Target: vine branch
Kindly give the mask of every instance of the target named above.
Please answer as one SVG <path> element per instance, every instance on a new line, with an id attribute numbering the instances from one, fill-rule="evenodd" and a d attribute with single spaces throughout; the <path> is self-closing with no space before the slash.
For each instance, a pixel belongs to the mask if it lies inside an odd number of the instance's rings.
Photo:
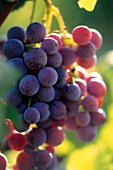
<path id="1" fill-rule="evenodd" d="M 19 0 L 15 0 L 14 2 L 7 2 L 9 1 L 0 2 L 0 28 L 1 26 L 9 14 L 16 5 Z"/>
<path id="2" fill-rule="evenodd" d="M 53 16 L 55 16 L 55 18 L 56 18 L 59 25 L 60 31 L 65 34 L 65 33 L 69 32 L 67 30 L 67 26 L 66 28 L 64 21 L 60 12 L 58 8 L 53 5 L 51 0 L 44 0 L 44 1 L 46 5 L 46 11 L 43 21 L 42 20 L 43 23 L 46 27 L 48 31 L 48 34 L 50 32 L 52 20 Z"/>

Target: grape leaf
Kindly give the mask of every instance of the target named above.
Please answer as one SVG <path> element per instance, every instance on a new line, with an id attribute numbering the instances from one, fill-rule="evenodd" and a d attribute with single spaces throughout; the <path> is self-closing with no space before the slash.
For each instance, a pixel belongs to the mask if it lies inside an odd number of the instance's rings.
<path id="1" fill-rule="evenodd" d="M 93 11 L 97 2 L 97 0 L 79 0 L 78 3 L 78 4 L 80 8 L 84 8 L 88 11 Z"/>
<path id="2" fill-rule="evenodd" d="M 3 101 L 2 99 L 6 91 L 13 85 L 14 81 L 17 81 L 20 77 L 20 75 L 17 70 L 13 68 L 7 64 L 6 60 L 0 57 L 0 143 L 3 139 L 5 135 L 9 133 L 8 128 L 6 124 L 5 125 L 5 120 L 8 119 L 12 120 L 17 126 L 19 126 L 21 122 L 21 117 L 20 119 L 17 112 L 11 105 L 7 104 L 7 106 Z"/>

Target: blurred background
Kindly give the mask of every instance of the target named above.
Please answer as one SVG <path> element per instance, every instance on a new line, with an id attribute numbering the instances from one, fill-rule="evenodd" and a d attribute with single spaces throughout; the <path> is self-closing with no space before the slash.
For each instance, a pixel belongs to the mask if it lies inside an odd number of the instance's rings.
<path id="1" fill-rule="evenodd" d="M 59 8 L 69 32 L 71 32 L 75 26 L 82 25 L 87 25 L 88 27 L 97 29 L 101 33 L 103 37 L 103 43 L 102 48 L 97 51 L 98 61 L 96 65 L 92 70 L 99 72 L 102 76 L 107 86 L 107 93 L 105 97 L 104 103 L 102 107 L 106 112 L 107 116 L 107 121 L 102 127 L 98 128 L 98 133 L 96 138 L 93 142 L 87 143 L 80 142 L 76 136 L 76 132 L 66 132 L 66 137 L 65 141 L 61 145 L 56 148 L 56 151 L 59 157 L 60 163 L 61 161 L 59 169 L 72 170 L 113 170 L 113 50 L 113 3 L 109 0 L 98 0 L 98 1 L 94 10 L 95 11 L 89 12 L 83 9 L 80 9 L 77 3 L 77 0 L 52 0 L 53 4 Z M 5 38 L 7 32 L 9 28 L 16 25 L 20 25 L 26 28 L 30 24 L 31 20 L 32 12 L 34 11 L 34 15 L 32 21 L 42 21 L 44 15 L 45 9 L 45 5 L 43 0 L 37 0 L 36 3 L 35 8 L 33 11 L 33 1 L 27 0 L 26 3 L 24 1 L 20 0 L 20 4 L 10 13 L 3 24 L 0 29 L 0 39 Z M 13 154 L 6 152 L 7 155 L 10 162 L 15 162 L 14 153 L 16 158 L 17 153 L 13 151 Z M 59 28 L 56 20 L 54 17 L 52 25 L 52 30 L 55 30 Z"/>

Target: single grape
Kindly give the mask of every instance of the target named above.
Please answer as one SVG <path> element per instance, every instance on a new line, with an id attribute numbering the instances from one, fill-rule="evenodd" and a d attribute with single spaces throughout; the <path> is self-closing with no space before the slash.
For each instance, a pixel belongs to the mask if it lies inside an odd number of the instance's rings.
<path id="1" fill-rule="evenodd" d="M 77 85 L 79 84 L 74 83 L 76 84 L 67 84 L 67 85 L 64 90 L 64 94 L 67 100 L 72 101 L 73 101 L 77 100 L 80 96 L 81 94 L 81 90 L 79 86 Z"/>
<path id="2" fill-rule="evenodd" d="M 57 82 L 58 76 L 58 75 L 55 69 L 54 69 L 50 67 L 45 67 L 41 69 L 38 74 L 38 78 L 40 83 L 44 86 L 49 87 L 53 85 Z"/>
<path id="3" fill-rule="evenodd" d="M 8 40 L 5 44 L 4 42 L 3 48 L 3 51 L 5 55 L 7 58 L 8 59 L 10 59 L 16 57 L 21 57 L 21 55 L 22 55 L 24 51 L 24 47 L 21 41 L 16 39 L 12 39 Z"/>
<path id="4" fill-rule="evenodd" d="M 23 75 L 27 74 L 28 70 L 24 63 L 23 59 L 21 58 L 13 58 L 7 61 L 9 62 L 6 62 L 10 65 L 12 65 L 10 66 L 16 69 L 17 69 L 20 74 L 20 75 L 24 76 Z"/>
<path id="5" fill-rule="evenodd" d="M 40 128 L 34 128 L 25 136 L 27 136 L 27 140 L 30 145 L 35 148 L 39 146 L 40 146 L 46 142 L 46 134 L 44 130 Z"/>
<path id="6" fill-rule="evenodd" d="M 46 150 L 38 150 L 36 151 L 35 151 L 32 153 L 33 163 L 35 167 L 40 168 L 47 168 L 52 162 L 52 157 L 53 157 L 51 153 L 50 153 Z"/>
<path id="7" fill-rule="evenodd" d="M 102 34 L 101 36 L 100 32 L 95 29 L 93 29 L 91 28 L 90 30 L 92 34 L 91 41 L 95 46 L 97 51 L 98 50 L 98 48 L 99 50 L 102 45 L 103 41 Z"/>
<path id="8" fill-rule="evenodd" d="M 49 37 L 47 38 L 46 38 L 42 41 L 41 46 L 42 49 L 49 55 L 55 54 L 58 50 L 58 44 L 56 40 L 53 38 Z"/>
<path id="9" fill-rule="evenodd" d="M 26 40 L 26 33 L 25 29 L 21 26 L 14 26 L 10 28 L 7 33 L 7 38 L 10 39 L 17 39 L 23 42 L 27 41 Z"/>
<path id="10" fill-rule="evenodd" d="M 58 43 L 58 50 L 60 50 L 62 48 L 63 44 L 63 42 L 61 34 L 56 33 L 52 33 L 48 36 L 54 38 Z"/>
<path id="11" fill-rule="evenodd" d="M 80 78 L 76 78 L 75 81 L 76 84 L 78 84 L 81 90 L 81 96 L 82 96 L 86 93 L 87 89 L 87 85 L 86 81 Z"/>
<path id="12" fill-rule="evenodd" d="M 93 43 L 89 42 L 88 44 L 84 45 L 78 46 L 76 50 L 76 55 L 82 59 L 86 60 L 90 59 L 95 55 L 96 51 L 95 47 Z"/>
<path id="13" fill-rule="evenodd" d="M 91 119 L 91 117 L 89 113 L 90 112 L 84 111 L 80 112 L 77 112 L 75 115 L 75 121 L 78 126 L 86 126 L 90 123 Z"/>
<path id="14" fill-rule="evenodd" d="M 53 146 L 57 146 L 61 144 L 63 141 L 65 136 L 63 131 L 62 128 L 58 127 L 48 127 L 50 128 L 46 129 L 46 134 L 47 136 L 46 143 Z"/>
<path id="15" fill-rule="evenodd" d="M 31 96 L 35 95 L 38 91 L 40 86 L 38 79 L 33 75 L 28 75 L 24 76 L 20 81 L 19 84 L 19 88 L 22 94 L 24 94 L 26 96 Z"/>
<path id="16" fill-rule="evenodd" d="M 19 154 L 16 160 L 18 169 L 21 170 L 31 170 L 33 168 L 33 164 L 32 157 L 31 155 L 26 153 L 27 152 L 22 151 L 24 152 L 19 153 Z"/>
<path id="17" fill-rule="evenodd" d="M 27 109 L 26 109 L 24 113 L 24 118 L 26 122 L 30 124 L 34 124 L 38 122 L 40 118 L 40 112 L 35 108 L 31 107 Z"/>
<path id="18" fill-rule="evenodd" d="M 55 88 L 61 91 L 62 90 L 64 89 L 67 84 L 66 80 L 61 80 L 63 81 L 57 81 L 54 86 L 54 88 Z"/>
<path id="19" fill-rule="evenodd" d="M 59 89 L 55 88 L 54 87 L 55 93 L 54 100 L 60 100 L 61 96 L 61 93 Z"/>
<path id="20" fill-rule="evenodd" d="M 5 170 L 6 166 L 7 166 L 8 160 L 6 156 L 2 153 L 0 153 L 0 170 Z"/>
<path id="21" fill-rule="evenodd" d="M 44 50 L 40 48 L 31 48 L 24 56 L 24 60 L 25 64 L 28 68 L 28 69 L 32 70 L 36 70 L 36 71 L 42 68 L 46 65 L 47 61 L 47 56 Z"/>
<path id="22" fill-rule="evenodd" d="M 61 119 L 52 119 L 52 125 L 54 126 L 58 126 L 63 127 L 66 122 L 66 119 L 68 118 L 64 117 Z"/>
<path id="23" fill-rule="evenodd" d="M 67 76 L 66 69 L 62 67 L 60 67 L 56 69 L 58 76 L 58 81 L 61 81 L 66 79 L 66 74 Z"/>
<path id="24" fill-rule="evenodd" d="M 96 64 L 97 60 L 97 56 L 95 55 L 94 54 L 91 58 L 86 60 L 87 59 L 83 59 L 78 56 L 77 55 L 76 60 L 77 64 L 86 69 L 88 69 L 92 67 Z"/>
<path id="25" fill-rule="evenodd" d="M 79 78 L 86 80 L 88 73 L 86 69 L 78 65 L 77 65 L 75 70 Z"/>
<path id="26" fill-rule="evenodd" d="M 91 39 L 92 35 L 91 31 L 87 26 L 81 25 L 76 27 L 72 30 L 72 36 L 75 42 L 79 45 L 84 45 L 88 43 L 89 43 L 89 42 Z"/>
<path id="27" fill-rule="evenodd" d="M 101 77 L 100 73 L 94 71 L 92 72 L 91 72 L 88 74 L 86 79 L 87 79 L 88 82 L 91 78 L 99 78 L 103 80 L 102 75 Z"/>
<path id="28" fill-rule="evenodd" d="M 106 120 L 106 112 L 101 108 L 100 108 L 95 112 L 91 112 L 91 124 L 95 126 L 100 126 L 104 124 Z"/>
<path id="29" fill-rule="evenodd" d="M 26 31 L 27 41 L 30 43 L 39 43 L 43 41 L 46 36 L 46 29 L 44 25 L 42 23 L 38 22 L 34 22 L 32 23 L 27 27 Z"/>
<path id="30" fill-rule="evenodd" d="M 77 130 L 77 128 L 78 128 L 76 123 L 75 120 L 75 116 L 71 117 L 68 117 L 63 127 L 65 130 L 70 132 L 73 131 Z"/>
<path id="31" fill-rule="evenodd" d="M 49 102 L 53 100 L 55 96 L 55 91 L 53 87 L 52 86 L 50 87 L 45 87 L 41 86 L 37 94 L 36 95 L 36 96 L 40 101 L 45 102 Z"/>
<path id="32" fill-rule="evenodd" d="M 54 170 L 56 168 L 58 164 L 58 160 L 55 154 L 52 154 L 52 163 L 45 169 L 48 170 Z"/>
<path id="33" fill-rule="evenodd" d="M 50 106 L 50 114 L 51 118 L 59 120 L 65 117 L 66 115 L 66 107 L 64 103 L 60 101 L 53 101 Z"/>
<path id="34" fill-rule="evenodd" d="M 17 87 L 13 87 L 11 88 L 6 92 L 4 97 L 6 101 L 7 102 L 8 102 L 14 105 L 14 106 L 18 106 L 22 101 L 22 95 Z"/>
<path id="35" fill-rule="evenodd" d="M 62 65 L 65 66 L 71 66 L 76 60 L 76 56 L 75 52 L 72 48 L 68 47 L 63 47 L 59 52 L 61 53 L 63 61 L 62 59 Z"/>
<path id="36" fill-rule="evenodd" d="M 23 101 L 17 106 L 16 107 L 16 108 L 19 114 L 23 114 L 28 107 L 28 103 Z"/>
<path id="37" fill-rule="evenodd" d="M 57 52 L 52 55 L 48 55 L 47 66 L 54 68 L 57 68 L 61 66 L 62 62 L 62 57 L 60 53 L 58 52 Z"/>
<path id="38" fill-rule="evenodd" d="M 40 117 L 39 122 L 43 122 L 49 118 L 50 114 L 49 105 L 43 102 L 36 102 L 35 105 L 34 103 L 32 107 L 37 109 L 40 113 Z"/>
<path id="39" fill-rule="evenodd" d="M 34 151 L 35 150 L 34 147 L 30 146 L 32 145 L 26 144 L 24 147 L 24 152 L 26 152 L 28 154 L 32 154 Z"/>
<path id="40" fill-rule="evenodd" d="M 67 117 L 71 117 L 76 116 L 74 115 L 78 112 L 80 104 L 79 103 L 76 99 L 76 101 L 70 101 L 65 99 L 64 101 L 63 99 L 64 104 L 66 105 L 67 111 L 66 115 Z"/>
<path id="41" fill-rule="evenodd" d="M 11 147 L 9 148 L 14 150 L 17 151 L 21 151 L 25 148 L 24 147 L 26 144 L 27 143 L 26 136 L 20 133 L 13 133 L 8 139 L 8 146 Z"/>
<path id="42" fill-rule="evenodd" d="M 86 111 L 97 111 L 98 107 L 98 103 L 97 99 L 93 96 L 92 95 L 88 95 L 83 98 L 81 103 L 83 107 Z"/>
<path id="43" fill-rule="evenodd" d="M 95 126 L 90 125 L 86 125 L 88 126 L 78 128 L 77 130 L 77 134 L 79 139 L 84 142 L 90 142 L 94 140 L 97 134 L 97 130 Z"/>
<path id="44" fill-rule="evenodd" d="M 43 128 L 44 129 L 50 127 L 50 125 L 51 125 L 53 120 L 49 117 L 48 119 L 42 122 L 40 122 L 36 123 L 39 128 Z"/>
<path id="45" fill-rule="evenodd" d="M 106 93 L 107 90 L 106 85 L 102 79 L 98 78 L 91 78 L 87 83 L 87 87 L 88 93 L 96 97 L 103 97 Z"/>

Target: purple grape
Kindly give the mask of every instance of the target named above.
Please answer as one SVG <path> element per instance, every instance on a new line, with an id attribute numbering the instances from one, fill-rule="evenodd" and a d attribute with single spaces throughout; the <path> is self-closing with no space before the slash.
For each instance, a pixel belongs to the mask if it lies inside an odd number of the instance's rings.
<path id="1" fill-rule="evenodd" d="M 41 168 L 43 169 L 49 167 L 52 162 L 52 157 L 53 157 L 51 153 L 50 153 L 46 150 L 37 150 L 39 151 L 34 151 L 32 154 L 33 162 L 34 166 L 38 168 L 38 169 Z"/>
<path id="2" fill-rule="evenodd" d="M 8 40 L 5 44 L 4 42 L 3 48 L 3 51 L 5 55 L 7 58 L 8 59 L 14 58 L 15 57 L 19 57 L 23 54 L 24 50 L 24 47 L 21 41 L 16 39 L 12 39 Z"/>
<path id="3" fill-rule="evenodd" d="M 89 113 L 90 112 L 83 111 L 81 112 L 77 112 L 75 115 L 75 121 L 78 126 L 86 126 L 90 123 L 91 119 L 91 117 Z"/>
<path id="4" fill-rule="evenodd" d="M 52 154 L 53 158 L 52 156 L 52 163 L 45 169 L 48 170 L 54 170 L 54 169 L 58 164 L 58 160 L 55 154 Z"/>
<path id="5" fill-rule="evenodd" d="M 106 120 L 106 112 L 101 108 L 98 109 L 98 110 L 94 112 L 90 112 L 91 114 L 91 124 L 96 126 L 100 126 L 104 124 Z"/>
<path id="6" fill-rule="evenodd" d="M 77 130 L 77 126 L 75 121 L 75 117 L 74 116 L 72 117 L 68 117 L 63 127 L 66 131 L 71 131 L 69 132 Z"/>
<path id="7" fill-rule="evenodd" d="M 22 94 L 24 94 L 26 96 L 31 96 L 35 95 L 38 91 L 40 86 L 38 79 L 33 75 L 28 75 L 24 76 L 20 81 L 19 84 L 19 88 Z"/>
<path id="8" fill-rule="evenodd" d="M 92 95 L 88 95 L 84 97 L 81 103 L 83 107 L 86 111 L 97 111 L 98 109 L 98 103 L 97 99 L 93 96 Z"/>
<path id="9" fill-rule="evenodd" d="M 27 27 L 26 31 L 27 41 L 30 43 L 39 43 L 43 41 L 46 36 L 46 29 L 44 25 L 42 23 L 38 22 L 34 22 L 32 23 Z"/>
<path id="10" fill-rule="evenodd" d="M 76 78 L 75 81 L 76 84 L 78 84 L 81 90 L 81 96 L 83 96 L 85 94 L 87 90 L 87 86 L 86 81 L 80 78 Z"/>
<path id="11" fill-rule="evenodd" d="M 59 100 L 61 98 L 61 94 L 60 90 L 59 90 L 55 88 L 54 87 L 55 93 L 54 101 L 55 100 Z"/>
<path id="12" fill-rule="evenodd" d="M 38 122 L 40 118 L 40 112 L 35 108 L 31 107 L 31 108 L 26 109 L 24 113 L 24 118 L 26 122 L 30 124 L 34 124 Z"/>
<path id="13" fill-rule="evenodd" d="M 67 110 L 67 114 L 66 115 L 67 117 L 71 117 L 76 116 L 74 115 L 78 112 L 80 104 L 79 103 L 76 99 L 76 101 L 74 101 L 65 100 L 63 101 L 66 106 Z"/>
<path id="14" fill-rule="evenodd" d="M 23 101 L 17 106 L 16 107 L 16 108 L 19 113 L 19 114 L 23 114 L 24 112 L 28 107 L 28 103 L 27 102 L 23 102 Z"/>
<path id="15" fill-rule="evenodd" d="M 66 79 L 66 69 L 62 67 L 60 67 L 56 69 L 58 76 L 58 81 L 61 81 Z"/>
<path id="16" fill-rule="evenodd" d="M 52 55 L 48 55 L 47 66 L 54 68 L 57 68 L 61 66 L 62 62 L 62 57 L 60 53 L 58 52 L 56 52 L 56 53 Z"/>
<path id="17" fill-rule="evenodd" d="M 77 130 L 77 134 L 79 139 L 84 142 L 90 142 L 95 139 L 96 135 L 97 135 L 97 131 L 96 127 L 91 125 L 86 125 L 88 126 L 78 128 Z"/>
<path id="18" fill-rule="evenodd" d="M 95 54 L 96 50 L 94 44 L 90 42 L 88 44 L 79 46 L 78 47 L 76 50 L 76 55 L 82 59 L 86 60 L 92 58 Z"/>
<path id="19" fill-rule="evenodd" d="M 40 113 L 40 118 L 39 122 L 43 122 L 48 119 L 50 115 L 49 106 L 49 105 L 43 102 L 38 102 L 34 104 L 33 105 L 32 107 L 36 108 Z"/>
<path id="20" fill-rule="evenodd" d="M 24 147 L 24 151 L 28 154 L 32 154 L 34 151 L 34 147 L 30 146 L 32 145 L 26 144 Z"/>
<path id="21" fill-rule="evenodd" d="M 71 101 L 75 101 L 75 100 L 79 99 L 79 98 L 81 94 L 81 90 L 79 86 L 77 85 L 79 84 L 74 83 L 76 84 L 67 84 L 67 85 L 64 90 L 64 94 L 67 100 Z"/>
<path id="22" fill-rule="evenodd" d="M 63 59 L 62 64 L 64 66 L 71 66 L 76 60 L 76 56 L 75 51 L 71 48 L 67 47 L 63 47 L 59 52 L 61 53 Z"/>
<path id="23" fill-rule="evenodd" d="M 58 127 L 48 127 L 50 128 L 46 129 L 46 134 L 47 136 L 46 143 L 53 146 L 57 146 L 61 144 L 63 141 L 65 136 L 63 131 L 62 128 Z"/>
<path id="24" fill-rule="evenodd" d="M 52 121 L 53 125 L 62 127 L 62 125 L 63 127 L 66 122 L 66 119 L 68 118 L 64 117 L 61 119 L 52 119 Z"/>
<path id="25" fill-rule="evenodd" d="M 41 86 L 37 94 L 36 95 L 39 100 L 43 102 L 49 102 L 53 100 L 55 96 L 55 91 L 53 87 L 52 86 L 50 87 L 45 87 Z"/>
<path id="26" fill-rule="evenodd" d="M 44 86 L 49 87 L 53 85 L 57 82 L 58 76 L 58 75 L 55 69 L 54 69 L 50 67 L 45 67 L 41 69 L 38 74 L 38 78 L 40 83 Z"/>
<path id="27" fill-rule="evenodd" d="M 39 146 L 40 146 L 45 143 L 46 139 L 46 134 L 44 130 L 40 128 L 34 128 L 26 135 L 27 137 L 28 143 L 33 147 L 35 148 Z"/>
<path id="28" fill-rule="evenodd" d="M 8 30 L 7 35 L 8 39 L 17 39 L 23 42 L 27 41 L 26 40 L 26 32 L 24 28 L 20 26 L 16 26 L 12 27 Z"/>
<path id="29" fill-rule="evenodd" d="M 64 89 L 67 84 L 66 80 L 61 80 L 63 81 L 57 81 L 54 86 L 56 88 L 60 90 Z"/>
<path id="30" fill-rule="evenodd" d="M 11 65 L 11 67 L 15 68 L 16 69 L 20 72 L 20 74 L 24 75 L 27 74 L 28 71 L 27 68 L 24 63 L 22 58 L 13 58 L 9 60 L 8 61 L 7 63 Z"/>
<path id="31" fill-rule="evenodd" d="M 14 106 L 18 106 L 22 101 L 22 95 L 17 87 L 14 87 L 10 89 L 6 92 L 4 99 L 5 97 L 6 102 L 8 102 L 14 105 Z"/>
<path id="32" fill-rule="evenodd" d="M 64 118 L 66 115 L 66 107 L 64 103 L 60 101 L 53 101 L 50 106 L 50 112 L 51 118 L 59 120 L 60 119 Z"/>
<path id="33" fill-rule="evenodd" d="M 58 50 L 58 45 L 57 41 L 53 38 L 49 37 L 50 38 L 46 38 L 42 41 L 41 46 L 41 48 L 49 55 L 55 54 Z"/>
<path id="34" fill-rule="evenodd" d="M 31 70 L 38 70 L 42 68 L 46 65 L 47 61 L 47 56 L 44 50 L 40 48 L 32 48 L 25 54 L 24 59 L 25 65 Z"/>
<path id="35" fill-rule="evenodd" d="M 39 128 L 48 128 L 52 123 L 52 119 L 49 117 L 48 119 L 42 122 L 38 122 L 37 125 Z"/>

